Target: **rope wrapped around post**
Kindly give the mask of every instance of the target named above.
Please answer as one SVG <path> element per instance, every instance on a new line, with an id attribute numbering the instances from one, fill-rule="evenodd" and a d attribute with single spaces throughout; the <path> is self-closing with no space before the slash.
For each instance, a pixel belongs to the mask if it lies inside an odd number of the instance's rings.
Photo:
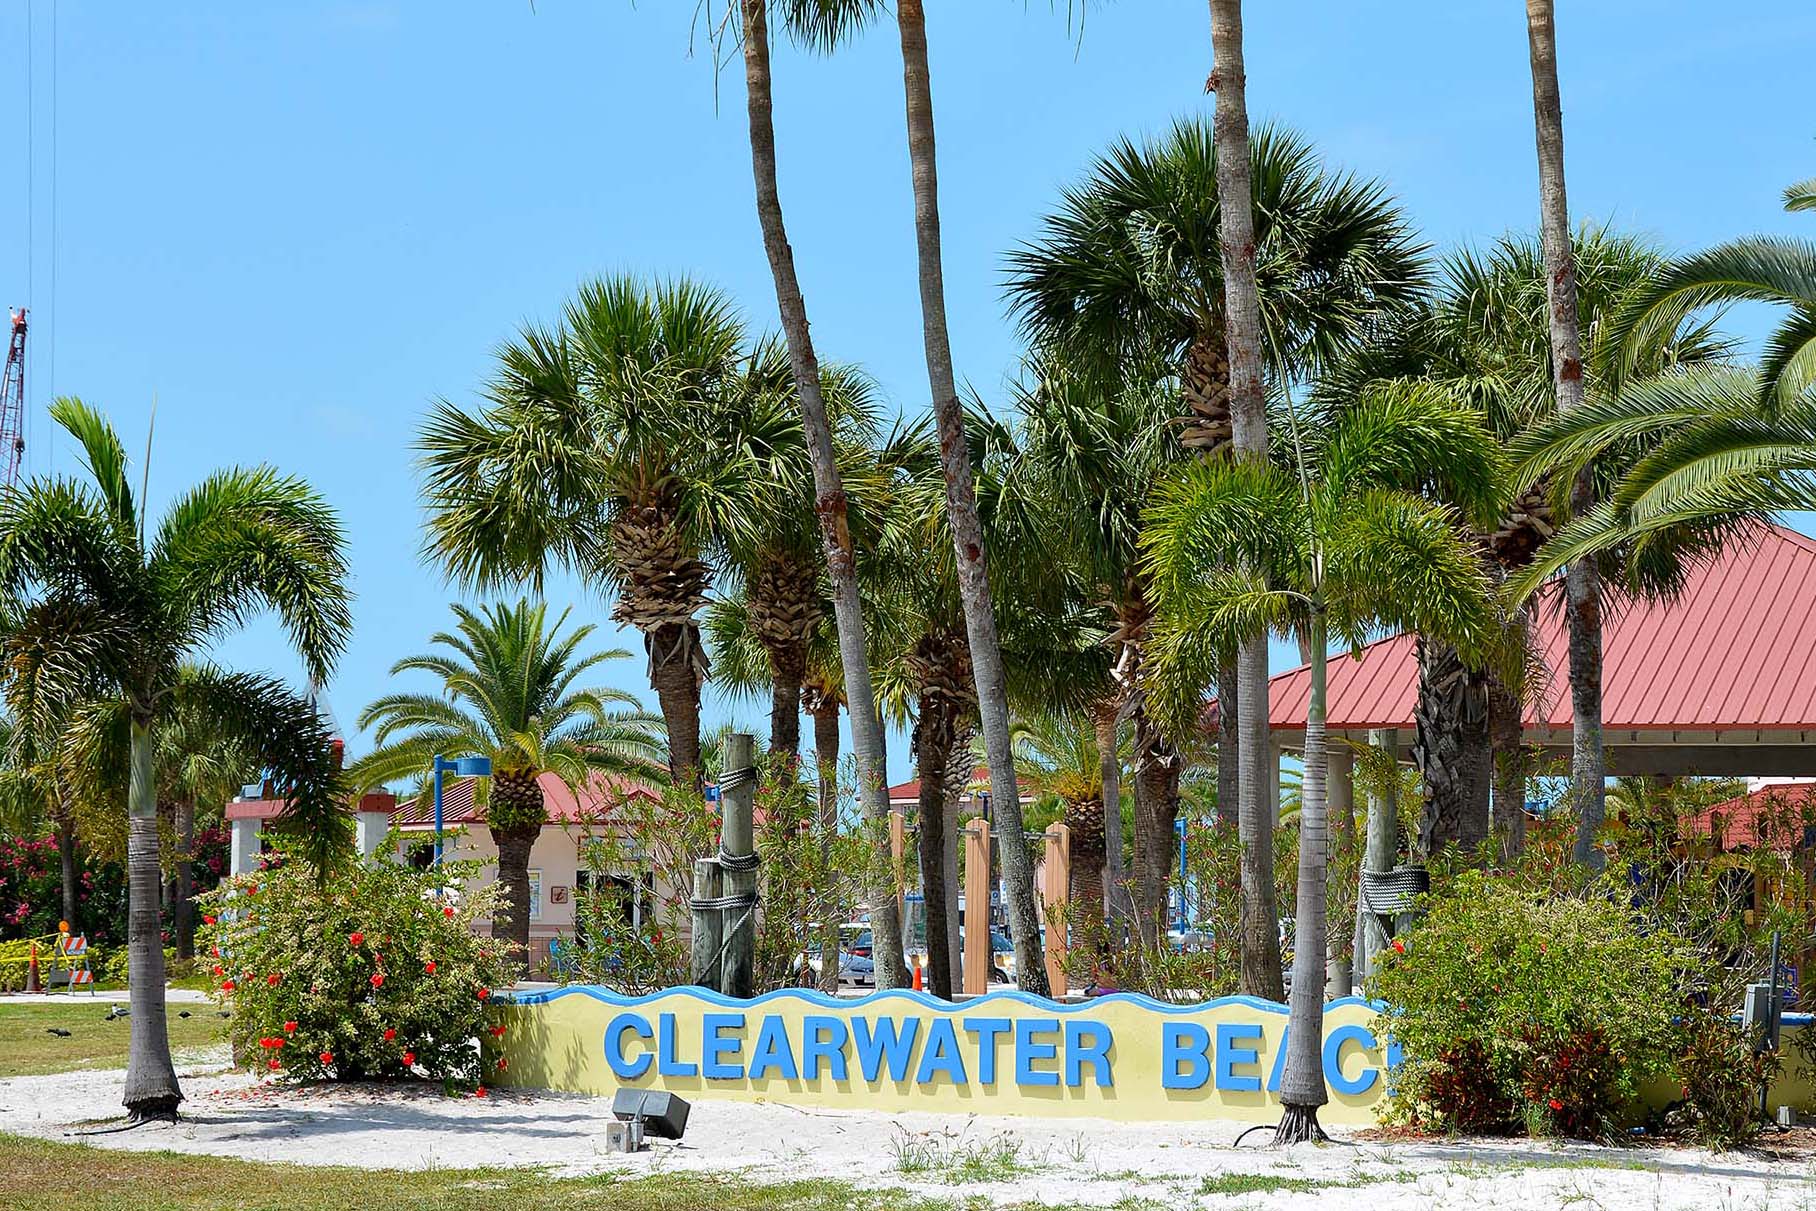
<path id="1" fill-rule="evenodd" d="M 754 995 L 755 921 L 759 859 L 754 847 L 754 794 L 758 777 L 754 762 L 754 737 L 736 732 L 726 739 L 727 772 L 720 777 L 721 833 L 717 857 L 696 862 L 695 892 L 690 902 L 694 917 L 693 982 L 734 998 Z"/>

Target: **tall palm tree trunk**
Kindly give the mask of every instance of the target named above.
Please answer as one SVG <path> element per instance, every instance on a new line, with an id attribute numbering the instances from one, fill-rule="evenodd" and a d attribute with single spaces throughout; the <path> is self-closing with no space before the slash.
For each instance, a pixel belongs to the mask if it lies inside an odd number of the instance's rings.
<path id="1" fill-rule="evenodd" d="M 528 874 L 532 849 L 542 830 L 539 825 L 531 824 L 492 830 L 498 853 L 497 877 L 503 894 L 503 901 L 492 923 L 492 937 L 508 942 L 516 951 L 513 961 L 519 973 L 527 970 L 530 940 L 531 908 L 530 884 Z"/>
<path id="2" fill-rule="evenodd" d="M 1219 709 L 1217 750 L 1218 764 L 1216 819 L 1220 826 L 1238 828 L 1240 789 L 1239 692 L 1236 668 L 1233 661 L 1222 664 L 1218 675 L 1217 692 Z"/>
<path id="3" fill-rule="evenodd" d="M 185 797 L 175 803 L 176 851 L 173 908 L 174 942 L 175 957 L 180 962 L 188 962 L 194 958 L 195 917 L 193 901 L 193 849 L 195 806 L 193 801 Z"/>
<path id="4" fill-rule="evenodd" d="M 877 855 L 888 853 L 888 812 L 885 743 L 872 683 L 845 492 L 836 462 L 808 321 L 779 198 L 774 132 L 767 0 L 742 0 L 748 120 L 758 215 L 776 289 L 781 322 L 803 411 L 805 432 L 816 485 L 816 512 L 821 524 L 858 770 L 858 790 L 868 837 Z M 868 893 L 878 988 L 901 987 L 908 982 L 896 892 L 884 863 L 877 862 Z"/>
<path id="5" fill-rule="evenodd" d="M 1526 0 L 1541 209 L 1541 241 L 1546 270 L 1550 337 L 1557 407 L 1561 413 L 1580 407 L 1585 396 L 1575 269 L 1565 181 L 1563 136 L 1553 0 Z M 1573 709 L 1572 794 L 1579 822 L 1573 857 L 1579 864 L 1595 861 L 1594 841 L 1605 814 L 1606 765 L 1602 729 L 1602 632 L 1600 575 L 1592 557 L 1573 562 L 1566 571 L 1566 614 Z M 1578 517 L 1594 505 L 1594 492 L 1587 468 L 1571 486 L 1571 512 Z"/>
<path id="6" fill-rule="evenodd" d="M 1421 636 L 1416 639 L 1420 681 L 1415 711 L 1416 732 L 1413 753 L 1426 787 L 1426 800 L 1415 845 L 1417 855 L 1427 860 L 1451 843 L 1472 854 L 1488 834 L 1493 761 L 1488 716 L 1488 674 L 1467 666 L 1453 644 Z"/>
<path id="7" fill-rule="evenodd" d="M 1216 96 L 1214 131 L 1220 211 L 1220 254 L 1224 276 L 1233 444 L 1237 457 L 1265 461 L 1270 453 L 1263 382 L 1260 324 L 1240 0 L 1209 0 L 1215 65 L 1209 84 Z M 1280 1001 L 1283 987 L 1272 865 L 1272 829 L 1277 805 L 1272 803 L 1268 710 L 1268 658 L 1265 634 L 1246 641 L 1237 655 L 1237 683 L 1242 904 L 1241 992 Z"/>
<path id="8" fill-rule="evenodd" d="M 1489 688 L 1489 727 L 1494 765 L 1494 782 L 1492 792 L 1492 829 L 1500 862 L 1509 862 L 1524 850 L 1526 836 L 1525 787 L 1530 761 L 1523 738 L 1523 704 L 1519 693 L 1496 676 L 1491 678 Z M 1526 642 L 1527 616 L 1523 608 L 1511 622 L 1520 650 Z"/>
<path id="9" fill-rule="evenodd" d="M 1177 751 L 1143 710 L 1135 718 L 1135 884 L 1137 927 L 1142 946 L 1151 950 L 1159 947 L 1166 937 L 1168 892 L 1174 858 L 1180 764 Z"/>
<path id="10" fill-rule="evenodd" d="M 1122 762 L 1118 747 L 1118 727 L 1120 705 L 1113 695 L 1100 700 L 1091 708 L 1098 757 L 1105 830 L 1105 861 L 1103 874 L 1106 911 L 1112 920 L 1129 918 L 1133 913 L 1133 905 L 1126 888 L 1130 874 L 1130 856 L 1126 850 L 1122 824 L 1121 801 Z M 1120 942 L 1121 930 L 1120 926 L 1113 932 Z"/>
<path id="11" fill-rule="evenodd" d="M 65 803 L 59 802 L 54 812 L 60 863 L 61 884 L 62 920 L 67 923 L 72 932 L 80 932 L 81 927 L 78 915 L 80 868 L 75 820 L 73 814 Z"/>
<path id="12" fill-rule="evenodd" d="M 663 716 L 668 743 L 670 775 L 676 785 L 702 786 L 700 734 L 700 720 L 702 675 L 695 655 L 704 651 L 696 628 L 669 623 L 645 634 L 650 657 L 649 678 Z"/>
<path id="13" fill-rule="evenodd" d="M 790 650 L 777 650 L 770 653 L 771 666 L 772 698 L 770 725 L 769 752 L 798 756 L 800 743 L 800 700 L 806 660 L 804 651 L 797 647 Z"/>
<path id="14" fill-rule="evenodd" d="M 913 735 L 919 783 L 918 809 L 918 853 L 922 884 L 927 949 L 926 990 L 939 999 L 951 999 L 954 993 L 947 915 L 948 901 L 946 850 L 955 840 L 946 836 L 946 783 L 955 752 L 957 725 L 951 702 L 938 693 L 922 696 Z"/>
<path id="15" fill-rule="evenodd" d="M 1317 1119 L 1317 1109 L 1329 1100 L 1323 1065 L 1323 1007 L 1327 937 L 1327 879 L 1329 840 L 1326 728 L 1327 666 L 1325 624 L 1320 607 L 1315 607 L 1308 635 L 1310 642 L 1310 688 L 1305 737 L 1294 954 L 1286 1061 L 1281 1086 L 1282 1118 L 1274 1138 L 1278 1144 L 1325 1138 Z"/>
<path id="16" fill-rule="evenodd" d="M 182 1097 L 170 1052 L 166 1017 L 165 970 L 159 918 L 160 873 L 154 743 L 149 717 L 135 711 L 130 734 L 128 865 L 129 895 L 129 965 L 130 1047 L 123 1102 L 130 1116 L 135 1119 L 174 1119 Z"/>
<path id="17" fill-rule="evenodd" d="M 903 60 L 925 350 L 947 492 L 948 514 L 957 560 L 957 572 L 978 695 L 978 708 L 991 778 L 1011 934 L 1016 953 L 1018 987 L 1037 995 L 1048 994 L 1032 860 L 1024 832 L 1012 754 L 1005 674 L 992 603 L 982 529 L 977 512 L 962 409 L 956 390 L 945 310 L 933 113 L 923 7 L 920 0 L 898 0 L 897 11 Z"/>
<path id="18" fill-rule="evenodd" d="M 831 872 L 832 846 L 838 829 L 838 764 L 840 744 L 839 701 L 835 693 L 816 692 L 813 696 L 812 709 L 816 765 L 818 780 L 817 822 L 822 870 Z M 829 993 L 838 991 L 839 922 L 828 915 L 822 923 L 820 987 Z"/>

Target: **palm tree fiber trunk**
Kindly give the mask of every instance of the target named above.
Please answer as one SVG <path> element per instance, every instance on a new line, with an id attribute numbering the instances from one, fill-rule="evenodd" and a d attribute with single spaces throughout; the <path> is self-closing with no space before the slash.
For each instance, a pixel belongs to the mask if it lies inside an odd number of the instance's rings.
<path id="1" fill-rule="evenodd" d="M 80 869 L 78 850 L 78 842 L 73 814 L 62 806 L 55 814 L 61 878 L 62 920 L 67 923 L 72 932 L 82 932 L 78 914 Z"/>
<path id="2" fill-rule="evenodd" d="M 193 847 L 195 808 L 193 801 L 181 800 L 175 804 L 177 841 L 176 845 L 173 914 L 175 958 L 180 962 L 189 962 L 194 957 L 195 916 L 193 900 Z"/>
<path id="3" fill-rule="evenodd" d="M 832 866 L 832 848 L 838 826 L 838 755 L 840 746 L 839 705 L 836 695 L 825 694 L 814 704 L 813 721 L 818 787 L 817 820 L 822 870 L 830 874 Z M 839 922 L 833 917 L 829 903 L 822 922 L 820 987 L 824 991 L 836 993 L 838 986 L 839 954 Z"/>
<path id="4" fill-rule="evenodd" d="M 131 725 L 128 838 L 130 1047 L 123 1102 L 132 1119 L 174 1119 L 183 1096 L 174 1070 L 168 1039 L 165 990 L 166 977 L 158 907 L 161 881 L 157 811 L 154 744 L 149 719 L 135 717 Z"/>
<path id="5" fill-rule="evenodd" d="M 683 627 L 671 622 L 646 636 L 650 657 L 650 680 L 663 716 L 668 739 L 670 774 L 676 785 L 701 787 L 700 730 L 701 681 Z M 698 634 L 691 638 L 697 644 Z"/>
<path id="6" fill-rule="evenodd" d="M 805 674 L 806 660 L 805 652 L 796 644 L 774 646 L 769 652 L 771 669 L 772 698 L 768 752 L 798 756 L 800 744 L 801 689 Z"/>
<path id="7" fill-rule="evenodd" d="M 1134 915 L 1134 906 L 1128 890 L 1131 862 L 1124 837 L 1121 798 L 1122 761 L 1118 746 L 1119 703 L 1112 697 L 1096 702 L 1092 711 L 1104 816 L 1105 841 L 1104 888 L 1105 908 L 1109 919 L 1118 923 L 1112 932 L 1120 941 L 1128 919 Z"/>
<path id="8" fill-rule="evenodd" d="M 778 189 L 766 0 L 742 0 L 743 30 L 742 48 L 746 71 L 748 124 L 758 216 L 777 294 L 778 307 L 800 404 L 816 487 L 816 504 L 831 587 L 858 773 L 858 793 L 868 839 L 875 855 L 888 854 L 888 814 L 885 741 L 871 676 L 847 502 L 834 451 L 806 309 L 789 244 Z M 908 984 L 897 895 L 885 863 L 875 862 L 867 890 L 879 990 Z"/>
<path id="9" fill-rule="evenodd" d="M 516 950 L 515 964 L 519 973 L 527 971 L 529 964 L 531 898 L 528 874 L 531 852 L 541 830 L 537 825 L 492 830 L 498 853 L 498 877 L 504 901 L 492 925 L 492 937 L 510 943 Z"/>
<path id="10" fill-rule="evenodd" d="M 914 731 L 919 786 L 918 807 L 918 851 L 926 929 L 927 962 L 925 972 L 925 989 L 939 999 L 950 1000 L 954 993 L 948 930 L 945 850 L 951 841 L 945 834 L 945 781 L 953 756 L 956 728 L 949 704 L 940 694 L 924 697 Z"/>
<path id="11" fill-rule="evenodd" d="M 1136 716 L 1136 787 L 1135 870 L 1137 925 L 1143 948 L 1155 949 L 1164 943 L 1167 926 L 1168 891 L 1176 849 L 1175 832 L 1178 809 L 1179 762 L 1172 747 L 1143 711 Z"/>
<path id="12" fill-rule="evenodd" d="M 1225 662 L 1219 672 L 1217 687 L 1219 713 L 1217 749 L 1218 763 L 1216 818 L 1218 824 L 1233 829 L 1238 827 L 1241 764 L 1239 730 L 1239 691 L 1235 663 Z"/>

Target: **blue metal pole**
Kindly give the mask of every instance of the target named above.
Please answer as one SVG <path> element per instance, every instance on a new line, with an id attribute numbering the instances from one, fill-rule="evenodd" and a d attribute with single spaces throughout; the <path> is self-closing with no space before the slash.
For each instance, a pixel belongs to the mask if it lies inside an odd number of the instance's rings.
<path id="1" fill-rule="evenodd" d="M 1186 929 L 1187 911 L 1187 865 L 1186 822 L 1183 818 L 1177 820 L 1180 885 L 1179 902 L 1180 928 L 1182 936 Z"/>
<path id="2" fill-rule="evenodd" d="M 442 784 L 444 765 L 442 757 L 437 754 L 433 759 L 433 774 L 434 846 L 434 864 L 438 867 L 442 864 L 443 844 L 443 807 Z"/>

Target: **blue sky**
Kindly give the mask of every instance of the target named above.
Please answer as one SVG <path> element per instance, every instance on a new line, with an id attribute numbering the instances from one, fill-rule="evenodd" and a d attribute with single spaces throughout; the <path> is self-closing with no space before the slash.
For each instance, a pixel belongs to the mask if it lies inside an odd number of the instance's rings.
<path id="1" fill-rule="evenodd" d="M 698 274 L 734 294 L 755 326 L 773 325 L 774 299 L 752 207 L 740 70 L 715 75 L 693 0 L 597 0 L 147 5 L 19 0 L 0 9 L 0 237 L 0 302 L 34 304 L 28 470 L 68 472 L 73 458 L 43 418 L 51 393 L 77 393 L 109 410 L 136 453 L 158 399 L 150 484 L 154 507 L 215 466 L 269 461 L 309 479 L 341 508 L 352 539 L 358 627 L 329 697 L 344 722 L 389 685 L 388 665 L 446 622 L 450 590 L 416 555 L 421 520 L 408 446 L 430 400 L 470 398 L 495 345 L 525 319 L 551 316 L 578 280 L 608 270 Z M 1082 30 L 1041 0 L 945 0 L 930 13 L 950 313 L 959 372 L 990 398 L 1019 355 L 1000 300 L 1000 259 L 1114 136 L 1156 131 L 1177 115 L 1208 109 L 1209 32 L 1203 0 L 1132 0 L 1092 7 Z M 1816 51 L 1816 8 L 1801 0 L 1750 3 L 1744 18 L 1681 0 L 1603 0 L 1559 6 L 1571 209 L 1689 249 L 1749 231 L 1816 232 L 1777 208 L 1781 187 L 1816 171 L 1816 129 L 1803 80 Z M 1534 224 L 1537 203 L 1524 26 L 1520 6 L 1421 0 L 1394 5 L 1311 0 L 1247 6 L 1251 112 L 1302 129 L 1333 163 L 1383 178 L 1439 249 Z M 783 197 L 821 355 L 865 363 L 903 411 L 925 400 L 897 42 L 882 26 L 830 61 L 780 49 L 775 64 Z M 219 646 L 225 662 L 297 676 L 277 629 L 264 621 Z M 594 587 L 568 579 L 548 594 L 610 627 Z M 618 681 L 641 689 L 641 659 L 623 662 Z M 907 776 L 906 744 L 896 738 L 890 775 Z"/>

